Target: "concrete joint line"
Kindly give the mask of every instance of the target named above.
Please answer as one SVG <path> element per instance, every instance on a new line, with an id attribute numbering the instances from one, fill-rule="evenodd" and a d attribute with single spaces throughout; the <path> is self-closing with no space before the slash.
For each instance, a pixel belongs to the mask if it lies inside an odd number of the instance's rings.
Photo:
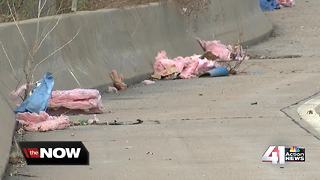
<path id="1" fill-rule="evenodd" d="M 300 117 L 312 126 L 316 131 L 320 133 L 320 117 L 318 113 L 316 112 L 316 108 L 320 103 L 320 98 L 315 98 L 306 102 L 299 107 L 298 108 L 297 110 Z"/>
<path id="2" fill-rule="evenodd" d="M 315 138 L 320 141 L 320 136 L 319 138 L 318 134 L 312 132 L 305 127 L 295 119 L 287 113 L 287 110 L 294 106 L 298 105 L 300 103 L 309 99 L 311 99 L 299 107 L 298 107 L 297 111 L 301 119 L 302 119 L 308 123 L 313 127 L 315 128 L 318 133 L 320 133 L 320 118 L 319 114 L 317 114 L 315 109 L 320 103 L 320 99 L 312 99 L 320 94 L 320 90 L 312 95 L 302 99 L 292 104 L 281 109 L 279 110 L 283 113 L 290 119 L 291 119 L 293 123 L 294 123 L 309 134 L 311 135 Z"/>

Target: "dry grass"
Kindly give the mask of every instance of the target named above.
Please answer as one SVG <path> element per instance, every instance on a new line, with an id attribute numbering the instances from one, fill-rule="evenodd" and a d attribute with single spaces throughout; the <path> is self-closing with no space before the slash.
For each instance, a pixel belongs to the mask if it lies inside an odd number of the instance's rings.
<path id="1" fill-rule="evenodd" d="M 106 8 L 118 8 L 129 7 L 156 2 L 163 2 L 172 1 L 176 3 L 181 11 L 182 14 L 189 16 L 196 13 L 201 11 L 207 8 L 211 0 L 78 0 L 78 11 L 89 10 L 94 10 Z M 37 1 L 29 0 L 10 0 L 15 4 L 16 10 L 16 16 L 17 14 L 16 20 L 23 20 L 31 18 L 36 18 L 35 10 L 37 6 Z M 72 0 L 56 0 L 56 6 L 49 6 L 45 7 L 41 16 L 45 16 L 47 12 L 51 12 L 51 14 L 56 14 L 71 13 L 71 6 Z M 10 14 L 10 12 L 4 0 L 0 0 L 0 22 L 8 22 L 13 21 L 13 17 Z"/>

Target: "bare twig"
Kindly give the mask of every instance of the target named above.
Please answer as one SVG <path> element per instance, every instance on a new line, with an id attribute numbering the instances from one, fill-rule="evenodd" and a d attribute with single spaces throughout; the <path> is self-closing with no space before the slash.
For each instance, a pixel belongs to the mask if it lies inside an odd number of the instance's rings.
<path id="1" fill-rule="evenodd" d="M 43 4 L 42 5 L 42 0 L 39 0 L 38 3 L 38 7 L 37 22 L 36 36 L 36 40 L 35 43 L 38 44 L 39 39 L 40 23 L 40 17 L 43 9 L 46 4 L 47 0 L 45 0 Z"/>
<path id="2" fill-rule="evenodd" d="M 52 56 L 54 55 L 62 49 L 69 44 L 76 38 L 80 31 L 80 28 L 75 35 L 68 41 L 64 44 L 55 50 L 46 57 L 40 61 L 40 62 L 36 64 L 32 72 L 33 75 L 39 65 L 46 61 L 48 59 Z"/>
<path id="3" fill-rule="evenodd" d="M 59 16 L 59 17 L 55 24 L 46 34 L 42 39 L 41 42 L 40 42 L 35 50 L 35 52 L 36 54 L 41 47 L 43 43 L 47 38 L 48 36 L 57 26 L 58 25 L 61 18 L 61 16 Z"/>
<path id="4" fill-rule="evenodd" d="M 74 74 L 70 68 L 68 66 L 68 70 L 69 72 L 75 80 L 79 87 L 80 89 L 81 87 L 81 85 L 79 81 Z"/>
<path id="5" fill-rule="evenodd" d="M 52 23 L 53 22 L 48 22 L 43 28 L 42 33 L 41 31 L 40 37 L 44 37 L 47 32 L 47 31 L 49 28 L 49 27 Z"/>
<path id="6" fill-rule="evenodd" d="M 14 21 L 15 25 L 17 28 L 22 39 L 27 50 L 29 55 L 32 60 L 34 59 L 33 56 L 32 56 L 30 51 L 26 40 L 20 28 L 20 27 L 17 22 L 15 16 L 12 11 L 12 9 L 8 1 L 7 4 L 11 15 Z"/>
<path id="7" fill-rule="evenodd" d="M 35 43 L 34 46 L 37 46 L 39 36 L 38 38 L 39 35 L 40 23 L 41 6 L 41 2 L 43 1 L 39 0 L 38 2 L 38 6 L 37 21 L 36 36 L 36 41 L 33 43 Z"/>
<path id="8" fill-rule="evenodd" d="M 59 7 L 56 11 L 56 14 L 59 14 L 61 10 L 62 11 L 66 9 L 62 9 L 62 7 L 64 3 L 65 0 L 61 0 L 60 3 Z"/>
<path id="9" fill-rule="evenodd" d="M 2 41 L 0 41 L 3 51 L 4 52 L 10 66 L 10 68 L 11 68 L 14 75 L 16 79 L 17 79 L 15 70 L 14 70 L 11 59 L 10 59 L 4 46 Z"/>

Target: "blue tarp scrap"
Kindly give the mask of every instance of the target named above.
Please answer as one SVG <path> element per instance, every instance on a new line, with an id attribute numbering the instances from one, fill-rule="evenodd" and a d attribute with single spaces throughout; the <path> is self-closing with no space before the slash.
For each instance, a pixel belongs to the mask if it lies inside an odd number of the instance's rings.
<path id="1" fill-rule="evenodd" d="M 275 9 L 279 9 L 280 7 L 277 1 L 278 0 L 260 0 L 260 6 L 263 11 L 271 11 Z"/>
<path id="2" fill-rule="evenodd" d="M 20 106 L 16 108 L 15 113 L 21 113 L 25 112 L 38 113 L 47 109 L 49 98 L 51 97 L 51 93 L 54 85 L 54 79 L 52 75 L 52 73 L 46 73 L 40 82 L 40 85 L 36 87 L 33 91 L 32 95 L 28 97 L 25 101 L 22 102 Z"/>

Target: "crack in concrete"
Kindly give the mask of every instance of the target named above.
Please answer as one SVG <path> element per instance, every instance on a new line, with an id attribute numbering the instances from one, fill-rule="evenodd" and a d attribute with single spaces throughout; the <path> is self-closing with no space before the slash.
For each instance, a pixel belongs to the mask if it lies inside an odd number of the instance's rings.
<path id="1" fill-rule="evenodd" d="M 229 117 L 216 117 L 200 118 L 186 118 L 170 119 L 165 119 L 168 121 L 193 121 L 210 120 L 224 120 L 241 119 L 252 119 L 256 118 L 258 119 L 269 118 L 271 117 L 263 116 L 255 116 L 257 117 L 253 116 L 233 116 Z M 156 124 L 160 124 L 162 122 L 159 120 L 154 120 L 148 119 L 150 120 L 146 120 L 146 122 L 152 122 Z M 273 115 L 272 118 L 274 118 Z"/>

